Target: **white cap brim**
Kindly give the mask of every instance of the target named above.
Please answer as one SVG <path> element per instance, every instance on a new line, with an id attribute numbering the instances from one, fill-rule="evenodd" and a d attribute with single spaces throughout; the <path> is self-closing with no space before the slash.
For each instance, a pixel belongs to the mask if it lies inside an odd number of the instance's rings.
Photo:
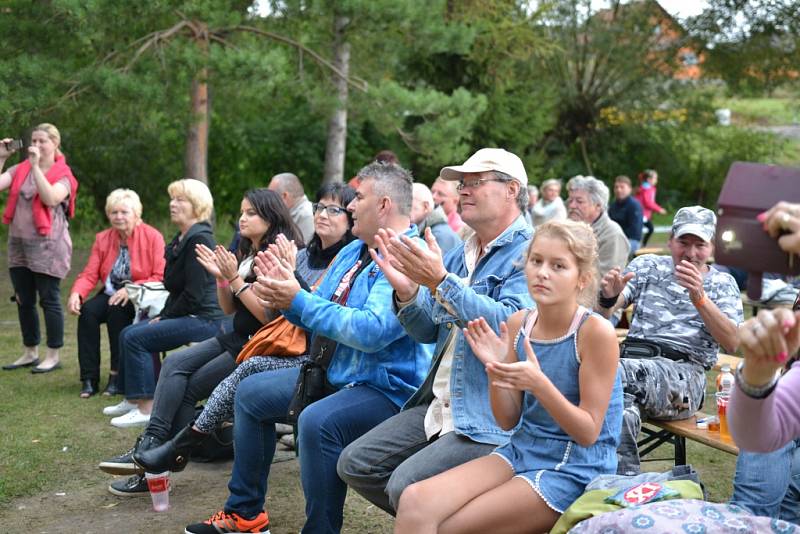
<path id="1" fill-rule="evenodd" d="M 677 230 L 673 230 L 674 234 L 673 234 L 675 238 L 688 234 L 694 235 L 702 239 L 707 242 L 711 242 L 713 238 L 713 233 L 709 233 L 707 228 L 703 225 L 690 223 L 682 225 Z"/>

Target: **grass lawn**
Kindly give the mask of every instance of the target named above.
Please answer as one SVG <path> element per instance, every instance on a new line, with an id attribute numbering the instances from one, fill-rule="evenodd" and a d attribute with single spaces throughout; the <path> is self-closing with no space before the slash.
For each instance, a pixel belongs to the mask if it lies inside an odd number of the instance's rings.
<path id="1" fill-rule="evenodd" d="M 759 98 L 720 98 L 714 101 L 718 108 L 727 108 L 731 110 L 733 124 L 740 126 L 782 126 L 800 123 L 800 105 L 797 98 L 785 97 Z"/>
<path id="2" fill-rule="evenodd" d="M 109 526 L 127 511 L 136 519 L 149 509 L 144 501 L 121 501 L 104 491 L 109 478 L 96 469 L 96 462 L 126 450 L 133 442 L 139 430 L 112 428 L 100 408 L 113 402 L 100 397 L 84 400 L 78 398 L 79 387 L 76 342 L 77 320 L 68 314 L 65 329 L 66 344 L 62 353 L 63 369 L 49 374 L 32 375 L 25 370 L 0 371 L 0 478 L 0 521 L 6 522 L 16 516 L 18 511 L 34 502 L 41 503 L 41 510 L 30 510 L 45 516 L 68 514 L 50 502 L 64 493 L 90 491 L 95 492 L 75 514 L 82 515 L 88 512 Z M 295 460 L 274 468 L 269 498 L 270 514 L 283 519 L 282 524 L 272 532 L 296 532 L 302 524 L 303 507 Z M 699 472 L 712 501 L 725 501 L 730 497 L 735 457 L 690 441 L 688 445 L 688 460 Z M 193 490 L 191 499 L 186 492 L 180 512 L 185 514 L 168 525 L 170 530 L 186 521 L 203 519 L 220 506 L 229 467 L 223 465 L 212 479 L 215 493 L 201 485 Z M 8 275 L 5 269 L 0 275 L 0 363 L 12 362 L 19 354 L 20 336 L 15 307 L 9 300 L 12 292 Z M 389 532 L 392 523 L 389 517 L 350 492 L 346 512 L 346 530 L 353 532 Z M 80 249 L 74 254 L 72 275 L 62 283 L 62 294 L 65 299 L 75 273 L 84 265 L 89 249 Z M 183 491 L 190 492 L 186 481 L 194 474 L 203 474 L 202 468 L 191 467 L 182 475 Z M 669 462 L 644 463 L 644 469 L 662 471 L 671 468 Z M 658 457 L 669 457 L 673 451 L 667 445 L 653 454 Z M 666 234 L 655 234 L 653 244 L 664 244 Z M 107 345 L 104 339 L 103 370 L 108 368 Z M 5 248 L 0 251 L 0 264 L 6 269 Z M 68 527 L 58 532 L 73 532 Z M 187 509 L 196 505 L 200 511 Z M 121 531 L 137 531 L 132 527 Z M 714 384 L 712 373 L 708 382 Z"/>

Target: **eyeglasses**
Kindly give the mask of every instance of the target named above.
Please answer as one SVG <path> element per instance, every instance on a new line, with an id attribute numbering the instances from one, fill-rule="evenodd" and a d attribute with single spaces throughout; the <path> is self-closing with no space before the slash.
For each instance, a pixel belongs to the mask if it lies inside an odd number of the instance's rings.
<path id="1" fill-rule="evenodd" d="M 468 183 L 467 183 L 462 180 L 456 185 L 456 190 L 460 191 L 466 188 L 477 188 L 483 185 L 488 182 L 509 182 L 510 180 L 501 179 L 497 178 L 481 178 Z"/>
<path id="2" fill-rule="evenodd" d="M 329 216 L 334 216 L 346 213 L 347 210 L 345 208 L 333 205 L 326 205 L 319 203 L 313 203 L 312 205 L 313 213 L 315 214 L 319 213 L 324 210 L 326 211 Z"/>

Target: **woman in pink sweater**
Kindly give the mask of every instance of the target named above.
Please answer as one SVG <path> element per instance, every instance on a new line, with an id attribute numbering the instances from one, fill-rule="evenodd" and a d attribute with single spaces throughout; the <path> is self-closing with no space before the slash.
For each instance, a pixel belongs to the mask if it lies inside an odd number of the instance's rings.
<path id="1" fill-rule="evenodd" d="M 648 169 L 639 174 L 640 184 L 635 197 L 641 205 L 643 214 L 644 224 L 646 231 L 643 237 L 641 246 L 645 248 L 654 230 L 654 226 L 652 222 L 652 215 L 653 211 L 663 214 L 667 212 L 655 201 L 658 179 L 658 175 L 656 170 Z"/>
<path id="2" fill-rule="evenodd" d="M 757 317 L 747 321 L 740 327 L 739 336 L 745 360 L 736 371 L 736 384 L 732 392 L 729 410 L 729 424 L 734 439 L 741 448 L 755 452 L 769 452 L 778 449 L 790 441 L 800 437 L 800 367 L 797 363 L 800 344 L 800 295 L 791 309 L 761 310 Z M 781 202 L 758 217 L 767 232 L 778 240 L 778 245 L 789 254 L 800 254 L 800 204 Z M 788 370 L 778 379 L 778 372 L 783 366 Z"/>
<path id="3" fill-rule="evenodd" d="M 139 283 L 161 281 L 164 273 L 165 261 L 164 255 L 165 243 L 163 237 L 158 230 L 141 221 L 142 204 L 134 190 L 116 189 L 108 195 L 105 210 L 112 227 L 97 234 L 86 266 L 74 282 L 67 304 L 68 312 L 78 316 L 78 353 L 82 386 L 80 394 L 81 398 L 88 398 L 98 392 L 100 372 L 100 324 L 106 323 L 110 347 L 110 376 L 104 394 L 113 395 L 119 392 L 120 386 L 116 384 L 119 353 L 119 335 L 123 328 L 131 324 L 134 318 L 134 307 L 128 300 L 125 282 Z M 99 281 L 102 285 L 100 291 L 89 299 L 89 294 L 94 290 Z"/>

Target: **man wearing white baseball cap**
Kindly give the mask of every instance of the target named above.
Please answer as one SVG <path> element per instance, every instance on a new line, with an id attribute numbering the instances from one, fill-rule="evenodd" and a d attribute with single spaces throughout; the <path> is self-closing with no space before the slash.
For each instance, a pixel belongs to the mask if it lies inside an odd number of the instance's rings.
<path id="1" fill-rule="evenodd" d="M 409 485 L 486 454 L 507 441 L 510 434 L 498 427 L 490 408 L 487 377 L 483 365 L 472 352 L 461 331 L 468 322 L 483 316 L 494 330 L 517 310 L 533 306 L 521 262 L 533 231 L 523 214 L 527 204 L 527 175 L 520 158 L 504 149 L 485 148 L 478 151 L 463 164 L 442 168 L 440 178 L 458 182 L 462 219 L 476 232 L 463 243 L 450 250 L 443 258 L 430 232 L 426 231 L 428 250 L 386 231 L 378 235 L 380 257 L 376 260 L 394 289 L 394 303 L 398 318 L 411 337 L 420 343 L 436 343 L 434 361 L 423 384 L 406 404 L 401 412 L 385 421 L 346 448 L 339 459 L 337 470 L 342 480 L 379 507 L 394 515 L 402 491 Z"/>

